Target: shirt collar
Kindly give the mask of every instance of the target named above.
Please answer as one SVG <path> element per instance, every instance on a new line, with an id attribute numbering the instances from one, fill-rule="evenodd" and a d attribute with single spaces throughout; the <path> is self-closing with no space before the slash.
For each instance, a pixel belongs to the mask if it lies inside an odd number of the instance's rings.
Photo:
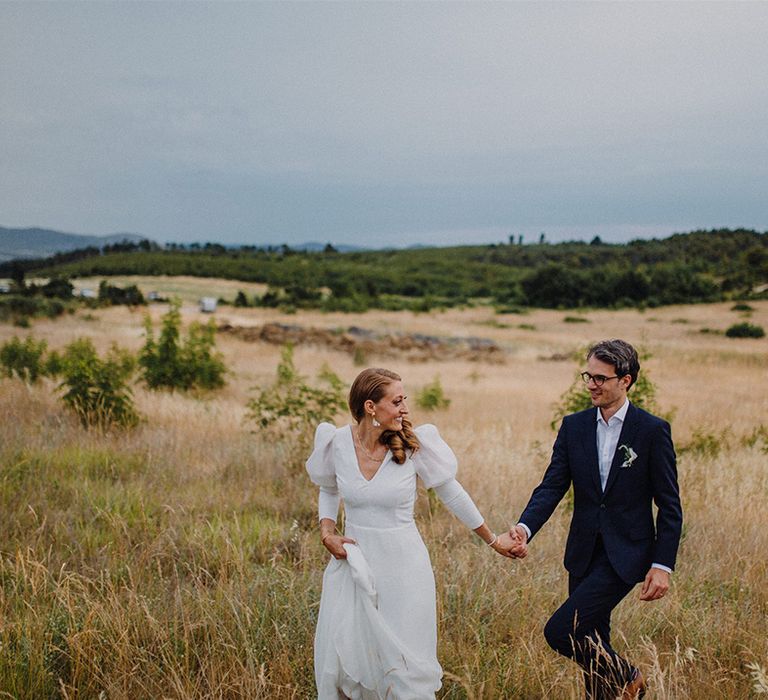
<path id="1" fill-rule="evenodd" d="M 622 406 L 609 420 L 609 422 L 615 419 L 623 423 L 625 419 L 630 403 L 627 398 Z M 608 424 L 603 418 L 599 406 L 596 410 L 596 421 L 603 424 L 607 426 Z"/>

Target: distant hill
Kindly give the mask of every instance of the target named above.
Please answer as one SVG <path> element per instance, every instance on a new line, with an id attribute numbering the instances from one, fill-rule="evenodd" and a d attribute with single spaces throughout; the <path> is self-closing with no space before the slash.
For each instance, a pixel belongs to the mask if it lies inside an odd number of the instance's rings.
<path id="1" fill-rule="evenodd" d="M 740 229 L 683 232 L 664 239 L 636 240 L 623 244 L 603 244 L 597 236 L 592 242 L 574 241 L 555 244 L 504 244 L 343 252 L 330 248 L 315 252 L 284 246 L 230 248 L 217 243 L 158 246 L 146 241 L 114 246 L 109 250 L 89 249 L 58 253 L 52 257 L 0 263 L 0 279 L 22 272 L 27 276 L 73 278 L 126 275 L 154 275 L 214 277 L 266 284 L 269 288 L 256 304 L 289 308 L 320 308 L 331 311 L 360 311 L 368 308 L 425 310 L 474 303 L 491 303 L 499 310 L 530 306 L 553 308 L 624 306 L 649 307 L 730 299 L 768 299 L 768 232 Z"/>
<path id="2" fill-rule="evenodd" d="M 0 262 L 18 258 L 36 258 L 47 257 L 56 253 L 85 248 L 91 246 L 101 247 L 126 241 L 136 243 L 147 238 L 136 234 L 122 233 L 106 235 L 80 235 L 39 228 L 16 229 L 0 227 Z"/>
<path id="3" fill-rule="evenodd" d="M 340 244 L 323 243 L 314 241 L 311 241 L 300 244 L 294 244 L 289 246 L 294 250 L 309 252 L 323 252 L 329 244 L 335 251 L 342 253 L 363 251 L 368 249 L 359 246 Z"/>

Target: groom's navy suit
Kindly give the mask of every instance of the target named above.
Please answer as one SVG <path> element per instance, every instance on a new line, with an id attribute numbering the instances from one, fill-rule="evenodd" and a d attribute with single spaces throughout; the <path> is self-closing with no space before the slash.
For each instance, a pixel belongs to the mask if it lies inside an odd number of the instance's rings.
<path id="1" fill-rule="evenodd" d="M 573 484 L 573 514 L 565 551 L 564 564 L 569 573 L 569 598 L 547 623 L 545 634 L 550 645 L 562 654 L 574 658 L 588 674 L 611 678 L 606 687 L 621 685 L 632 674 L 632 668 L 610 648 L 610 612 L 635 584 L 644 579 L 653 563 L 673 569 L 681 533 L 682 515 L 677 479 L 675 454 L 668 423 L 629 403 L 604 490 L 601 485 L 596 436 L 598 407 L 564 417 L 554 445 L 551 461 L 540 484 L 534 491 L 519 521 L 529 528 L 532 538 L 548 519 L 569 488 Z M 595 652 L 598 642 L 611 659 L 606 667 L 605 656 Z M 656 504 L 658 511 L 654 524 L 652 503 Z M 637 455 L 629 464 L 630 449 Z M 600 695 L 601 691 L 593 684 L 593 693 Z"/>

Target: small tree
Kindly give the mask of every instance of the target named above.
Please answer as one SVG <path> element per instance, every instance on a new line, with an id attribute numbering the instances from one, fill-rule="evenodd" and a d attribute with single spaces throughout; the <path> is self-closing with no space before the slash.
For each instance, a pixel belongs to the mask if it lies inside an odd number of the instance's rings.
<path id="1" fill-rule="evenodd" d="M 314 429 L 320 422 L 332 420 L 345 407 L 344 386 L 339 377 L 328 367 L 324 365 L 317 377 L 317 386 L 310 385 L 302 375 L 296 370 L 293 359 L 293 346 L 287 345 L 282 350 L 275 383 L 264 389 L 259 390 L 257 396 L 248 402 L 249 413 L 248 417 L 255 422 L 260 429 L 270 431 L 280 438 L 291 438 L 296 440 L 297 447 L 304 451 L 311 440 Z"/>
<path id="2" fill-rule="evenodd" d="M 93 426 L 104 428 L 111 426 L 130 427 L 139 422 L 139 415 L 135 408 L 131 391 L 127 384 L 135 368 L 135 359 L 131 354 L 114 346 L 104 359 L 99 358 L 91 340 L 87 338 L 80 338 L 66 347 L 62 361 L 63 381 L 59 388 L 67 388 L 61 400 L 76 413 L 85 427 Z"/>
<path id="3" fill-rule="evenodd" d="M 215 327 L 212 321 L 207 324 L 191 323 L 186 341 L 182 344 L 180 340 L 181 317 L 179 300 L 173 300 L 169 310 L 162 318 L 159 340 L 155 340 L 153 324 L 149 315 L 145 319 L 145 343 L 140 354 L 139 363 L 142 368 L 144 381 L 151 389 L 166 388 L 188 390 L 197 388 L 207 390 L 219 388 L 225 384 L 226 369 L 221 355 L 215 351 Z"/>
<path id="4" fill-rule="evenodd" d="M 7 341 L 0 349 L 0 363 L 6 376 L 11 377 L 15 375 L 26 382 L 34 383 L 42 375 L 46 374 L 46 367 L 43 359 L 48 345 L 45 340 L 36 341 L 31 335 L 22 340 L 14 336 L 11 340 Z"/>

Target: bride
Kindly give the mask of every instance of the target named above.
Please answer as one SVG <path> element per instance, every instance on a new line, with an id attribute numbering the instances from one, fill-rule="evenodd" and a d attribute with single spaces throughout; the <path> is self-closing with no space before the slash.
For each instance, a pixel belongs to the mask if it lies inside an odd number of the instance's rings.
<path id="1" fill-rule="evenodd" d="M 389 370 L 374 368 L 361 371 L 349 391 L 349 407 L 356 424 L 338 428 L 326 422 L 317 426 L 314 449 L 306 464 L 311 480 L 320 487 L 319 506 L 321 541 L 333 556 L 325 570 L 315 641 L 315 676 L 319 700 L 432 699 L 441 685 L 442 670 L 437 660 L 435 584 L 428 553 L 413 518 L 417 475 L 467 527 L 474 530 L 487 544 L 504 556 L 525 556 L 525 545 L 504 535 L 498 537 L 488 528 L 479 510 L 456 479 L 457 458 L 433 425 L 411 426 L 401 377 Z M 345 506 L 345 534 L 335 532 L 340 499 Z"/>

